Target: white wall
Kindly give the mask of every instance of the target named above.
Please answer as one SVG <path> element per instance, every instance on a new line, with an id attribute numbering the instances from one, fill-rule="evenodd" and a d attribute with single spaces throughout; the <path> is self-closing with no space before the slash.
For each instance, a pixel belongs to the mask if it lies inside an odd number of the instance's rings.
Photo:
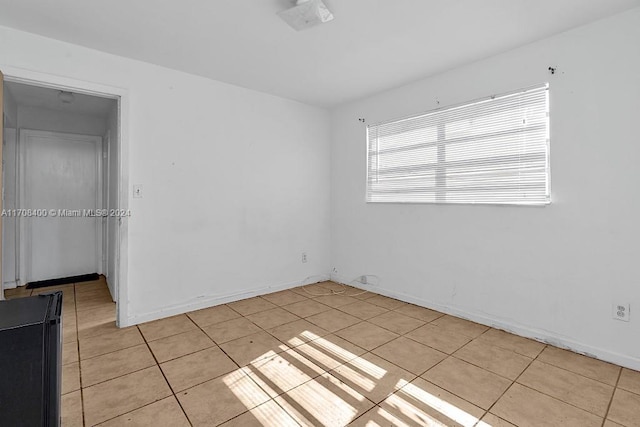
<path id="1" fill-rule="evenodd" d="M 34 107 L 30 107 L 19 105 L 17 119 L 19 129 L 26 129 L 46 131 L 78 134 L 100 136 L 104 136 L 106 122 L 105 117 L 95 115 L 72 113 L 56 110 Z"/>
<path id="2" fill-rule="evenodd" d="M 3 171 L 3 202 L 2 209 L 7 210 L 16 209 L 16 164 L 17 132 L 15 128 L 8 128 L 4 127 L 4 134 L 3 159 L 4 166 Z M 17 218 L 14 216 L 3 216 L 2 221 L 2 284 L 3 289 L 14 288 L 18 285 L 17 280 L 16 258 L 17 236 Z"/>
<path id="3" fill-rule="evenodd" d="M 3 96 L 3 113 L 6 120 L 5 127 L 16 128 L 17 124 L 17 116 L 18 106 L 11 92 L 5 86 Z"/>
<path id="4" fill-rule="evenodd" d="M 3 182 L 4 192 L 3 209 L 13 209 L 16 207 L 15 188 L 15 158 L 17 135 L 16 131 L 18 106 L 12 95 L 5 86 L 3 95 L 4 135 L 3 160 L 4 158 Z M 2 217 L 2 242 L 3 248 L 1 285 L 3 289 L 12 288 L 16 287 L 16 263 L 15 254 L 16 226 L 17 222 L 15 217 Z M 13 248 L 13 250 L 8 250 L 8 248 Z"/>
<path id="5" fill-rule="evenodd" d="M 336 278 L 347 281 L 361 274 L 378 274 L 382 293 L 553 342 L 640 370 L 640 310 L 640 279 L 638 242 L 640 238 L 640 200 L 638 196 L 640 146 L 637 128 L 640 112 L 640 8 L 626 13 L 492 58 L 337 108 L 332 114 L 333 136 L 331 157 L 332 201 L 332 264 L 338 271 Z M 435 109 L 437 99 L 443 107 L 544 82 L 550 81 L 551 129 L 552 204 L 545 208 L 484 206 L 365 204 L 366 143 L 365 126 L 357 121 L 361 116 L 371 123 Z M 612 301 L 632 304 L 631 323 L 612 320 Z M 548 66 L 558 67 L 557 75 L 549 74 Z"/>
<path id="6" fill-rule="evenodd" d="M 144 198 L 132 199 L 130 188 L 126 188 L 132 215 L 128 220 L 128 269 L 128 295 L 122 295 L 128 325 L 280 287 L 297 285 L 309 275 L 324 274 L 329 271 L 329 114 L 321 109 L 199 77 L 6 28 L 0 27 L 0 67 L 24 69 L 126 89 L 128 96 L 128 141 L 129 183 L 144 185 Z M 302 249 L 308 252 L 309 262 L 302 265 L 300 258 Z"/>
<path id="7" fill-rule="evenodd" d="M 109 114 L 107 125 L 107 129 L 109 136 L 108 145 L 108 206 L 105 207 L 110 211 L 119 207 L 118 200 L 118 190 L 120 182 L 118 174 L 118 160 L 119 156 L 118 147 L 118 107 L 116 103 Z M 115 216 L 107 216 L 107 268 L 105 274 L 112 297 L 117 300 L 117 277 L 116 262 L 117 234 L 118 218 Z M 107 143 L 107 139 L 105 137 L 103 144 Z"/>

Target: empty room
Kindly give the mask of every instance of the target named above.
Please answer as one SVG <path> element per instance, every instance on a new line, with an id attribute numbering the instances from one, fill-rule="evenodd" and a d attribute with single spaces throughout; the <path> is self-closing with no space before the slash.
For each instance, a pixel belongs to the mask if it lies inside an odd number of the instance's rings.
<path id="1" fill-rule="evenodd" d="M 0 229 L 0 426 L 456 426 L 485 427 L 524 426 L 640 427 L 640 199 L 636 196 L 640 172 L 640 0 L 342 0 L 158 1 L 0 0 L 0 104 L 2 108 L 2 221 Z"/>

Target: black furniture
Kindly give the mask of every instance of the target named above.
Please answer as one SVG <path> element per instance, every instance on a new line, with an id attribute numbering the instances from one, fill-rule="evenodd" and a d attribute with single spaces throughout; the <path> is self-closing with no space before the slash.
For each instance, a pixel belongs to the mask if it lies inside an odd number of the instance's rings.
<path id="1" fill-rule="evenodd" d="M 6 426 L 45 427 L 56 427 L 60 425 L 61 368 L 62 330 L 62 292 L 53 292 L 47 294 L 4 301 L 0 301 L 0 425 Z"/>

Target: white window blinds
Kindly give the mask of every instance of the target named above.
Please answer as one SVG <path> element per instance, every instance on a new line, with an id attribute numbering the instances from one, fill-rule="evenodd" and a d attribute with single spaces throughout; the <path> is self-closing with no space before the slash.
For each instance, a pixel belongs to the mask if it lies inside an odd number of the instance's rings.
<path id="1" fill-rule="evenodd" d="M 367 176 L 367 202 L 453 203 L 544 205 L 550 203 L 549 166 L 549 142 L 548 85 L 541 86 L 425 114 L 367 126 L 368 155 Z"/>

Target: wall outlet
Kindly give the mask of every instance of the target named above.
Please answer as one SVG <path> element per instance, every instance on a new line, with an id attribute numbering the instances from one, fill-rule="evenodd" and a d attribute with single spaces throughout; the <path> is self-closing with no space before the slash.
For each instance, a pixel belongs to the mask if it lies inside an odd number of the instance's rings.
<path id="1" fill-rule="evenodd" d="M 368 284 L 367 276 L 365 275 L 361 275 L 363 276 L 360 276 L 359 280 L 361 284 Z"/>
<path id="2" fill-rule="evenodd" d="M 613 318 L 617 320 L 628 322 L 629 322 L 630 318 L 630 306 L 627 302 L 627 304 L 618 303 L 614 303 L 613 306 Z"/>
<path id="3" fill-rule="evenodd" d="M 306 252 L 302 252 L 301 257 L 301 262 L 303 263 L 307 263 L 307 254 Z"/>

